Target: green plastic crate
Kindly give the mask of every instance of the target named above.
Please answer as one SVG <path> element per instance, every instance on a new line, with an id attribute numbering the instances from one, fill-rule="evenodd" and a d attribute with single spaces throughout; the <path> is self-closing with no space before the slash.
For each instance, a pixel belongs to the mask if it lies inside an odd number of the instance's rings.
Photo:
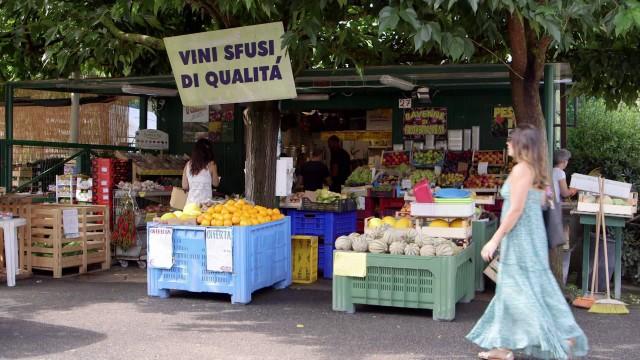
<path id="1" fill-rule="evenodd" d="M 486 221 L 472 221 L 472 240 L 475 244 L 475 287 L 476 291 L 481 292 L 485 291 L 485 277 L 483 273 L 484 269 L 488 264 L 481 258 L 481 251 L 484 246 L 492 237 L 497 229 L 497 219 Z"/>
<path id="2" fill-rule="evenodd" d="M 363 278 L 334 276 L 333 281 L 333 311 L 355 312 L 355 304 L 362 304 L 425 309 L 433 309 L 433 320 L 453 320 L 455 316 L 455 307 L 457 302 L 470 302 L 475 297 L 475 269 L 474 258 L 475 250 L 473 242 L 469 247 L 456 256 L 430 257 L 381 254 L 367 254 L 367 276 Z"/>

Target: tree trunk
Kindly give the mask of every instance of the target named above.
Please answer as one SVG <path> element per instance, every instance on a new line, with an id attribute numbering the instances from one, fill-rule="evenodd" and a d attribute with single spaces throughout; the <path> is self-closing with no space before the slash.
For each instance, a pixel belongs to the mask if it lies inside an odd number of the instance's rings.
<path id="1" fill-rule="evenodd" d="M 277 102 L 273 101 L 249 103 L 245 117 L 245 150 L 246 155 L 245 166 L 245 194 L 247 199 L 263 206 L 272 208 L 276 206 L 275 188 L 276 180 L 277 142 L 280 123 L 280 117 Z"/>

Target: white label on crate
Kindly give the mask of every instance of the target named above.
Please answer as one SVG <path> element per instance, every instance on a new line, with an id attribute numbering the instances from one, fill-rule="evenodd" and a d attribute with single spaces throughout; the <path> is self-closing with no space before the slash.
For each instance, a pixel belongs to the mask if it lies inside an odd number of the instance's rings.
<path id="1" fill-rule="evenodd" d="M 104 201 L 108 201 L 109 199 L 109 195 L 103 195 L 103 199 Z"/>
<path id="2" fill-rule="evenodd" d="M 168 227 L 149 227 L 148 248 L 148 263 L 150 267 L 162 269 L 171 269 L 173 265 L 173 245 L 172 241 L 173 229 Z"/>
<path id="3" fill-rule="evenodd" d="M 488 172 L 488 163 L 486 162 L 479 162 L 478 165 L 478 174 L 481 175 L 486 175 Z"/>
<path id="4" fill-rule="evenodd" d="M 101 167 L 101 172 L 104 173 L 108 173 L 108 168 L 106 167 Z"/>
<path id="5" fill-rule="evenodd" d="M 65 238 L 76 238 L 80 237 L 79 230 L 78 214 L 78 210 L 74 208 L 75 209 L 63 209 L 63 219 L 62 217 L 63 224 L 63 230 Z"/>
<path id="6" fill-rule="evenodd" d="M 232 228 L 206 228 L 206 267 L 207 271 L 224 272 L 233 272 L 233 235 Z"/>
<path id="7" fill-rule="evenodd" d="M 105 186 L 109 185 L 107 184 L 109 183 L 105 180 L 101 180 L 101 181 L 100 185 Z"/>

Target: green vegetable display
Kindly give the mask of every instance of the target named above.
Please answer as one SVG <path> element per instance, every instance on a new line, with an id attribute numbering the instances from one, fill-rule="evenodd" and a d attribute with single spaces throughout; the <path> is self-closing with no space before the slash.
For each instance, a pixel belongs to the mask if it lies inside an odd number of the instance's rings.
<path id="1" fill-rule="evenodd" d="M 433 170 L 416 170 L 411 174 L 410 179 L 413 185 L 425 179 L 426 179 L 430 180 L 428 181 L 433 184 L 436 180 L 437 176 Z"/>
<path id="2" fill-rule="evenodd" d="M 366 166 L 362 166 L 355 169 L 347 179 L 345 183 L 346 185 L 351 186 L 364 185 L 369 184 L 373 181 L 371 175 L 372 173 L 370 168 Z"/>

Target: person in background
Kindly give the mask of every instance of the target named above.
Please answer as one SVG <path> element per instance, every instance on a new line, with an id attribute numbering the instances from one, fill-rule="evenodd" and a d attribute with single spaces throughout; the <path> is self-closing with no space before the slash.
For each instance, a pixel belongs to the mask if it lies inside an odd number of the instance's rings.
<path id="1" fill-rule="evenodd" d="M 333 135 L 328 140 L 328 145 L 331 152 L 330 168 L 332 181 L 330 190 L 334 192 L 340 193 L 341 189 L 351 172 L 351 160 L 348 152 L 343 149 L 340 140 L 337 136 Z"/>
<path id="2" fill-rule="evenodd" d="M 323 188 L 324 185 L 329 185 L 331 182 L 330 173 L 328 167 L 321 161 L 324 153 L 322 149 L 317 148 L 312 150 L 311 155 L 311 160 L 304 163 L 296 172 L 298 176 L 298 184 L 302 183 L 303 187 L 305 191 L 314 191 Z"/>
<path id="3" fill-rule="evenodd" d="M 217 166 L 214 160 L 214 155 L 211 141 L 202 137 L 196 143 L 192 151 L 191 157 L 184 167 L 182 179 L 182 188 L 188 192 L 186 203 L 202 203 L 211 199 L 213 194 L 212 187 L 218 187 L 221 179 L 218 175 Z"/>
<path id="4" fill-rule="evenodd" d="M 563 198 L 566 198 L 574 196 L 578 190 L 568 187 L 567 183 L 565 170 L 571 157 L 571 153 L 565 149 L 559 149 L 554 152 L 553 160 L 554 164 L 552 172 L 552 179 L 556 200 L 560 204 Z M 563 223 L 566 242 L 563 248 L 564 251 L 562 260 L 563 284 L 566 284 L 569 271 L 571 254 L 571 248 L 569 236 L 569 219 L 564 219 Z"/>
<path id="5" fill-rule="evenodd" d="M 516 162 L 501 191 L 504 200 L 500 225 L 491 239 L 481 250 L 481 257 L 490 262 L 500 247 L 497 282 L 495 295 L 482 316 L 467 336 L 468 340 L 489 351 L 477 354 L 480 359 L 514 359 L 514 351 L 522 352 L 527 357 L 550 359 L 563 359 L 586 356 L 588 351 L 588 340 L 577 323 L 550 268 L 548 242 L 542 212 L 542 205 L 546 196 L 544 190 L 550 185 L 545 140 L 541 130 L 531 126 L 516 128 L 507 144 L 509 154 Z"/>
<path id="6" fill-rule="evenodd" d="M 570 189 L 567 184 L 566 175 L 565 170 L 571 157 L 571 153 L 565 149 L 559 149 L 554 152 L 553 160 L 554 162 L 554 166 L 552 174 L 552 179 L 557 202 L 562 203 L 562 198 L 567 198 L 573 196 L 577 193 L 577 189 Z"/>

